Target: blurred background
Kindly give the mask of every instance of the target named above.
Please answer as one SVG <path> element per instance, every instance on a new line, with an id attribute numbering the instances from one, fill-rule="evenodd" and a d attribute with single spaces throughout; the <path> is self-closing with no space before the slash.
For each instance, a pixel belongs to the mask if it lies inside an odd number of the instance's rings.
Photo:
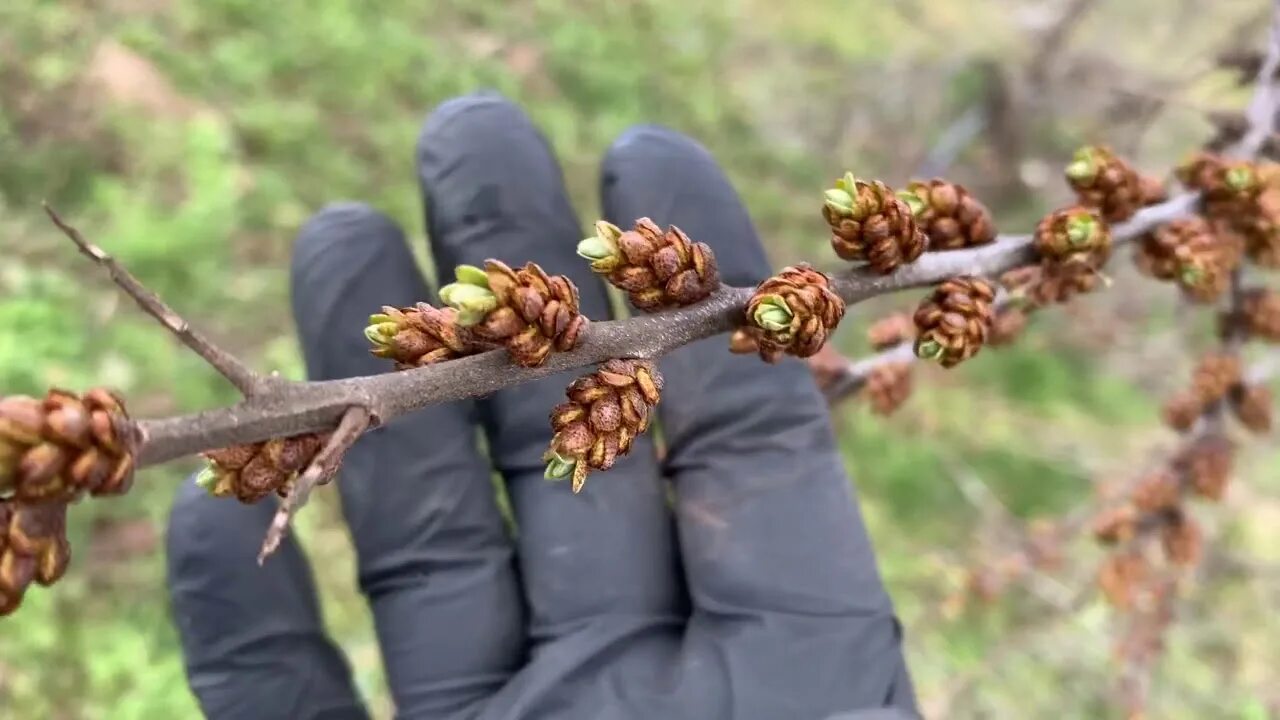
<path id="1" fill-rule="evenodd" d="M 272 2 L 253 0 L 5 0 L 0 5 L 0 389 L 9 394 L 106 384 L 123 390 L 137 416 L 170 414 L 234 401 L 230 388 L 132 306 L 52 229 L 38 206 L 46 198 L 199 326 L 262 369 L 303 376 L 286 297 L 291 236 L 308 215 L 332 199 L 368 200 L 407 227 L 427 268 L 411 153 L 419 124 L 431 107 L 453 95 L 491 87 L 522 103 L 558 151 L 585 227 L 597 215 L 597 158 L 616 134 L 635 122 L 661 122 L 687 132 L 713 149 L 746 199 L 777 266 L 804 258 L 833 267 L 818 194 L 845 169 L 895 184 L 917 175 L 945 174 L 989 203 L 1003 231 L 1028 232 L 1038 217 L 1070 197 L 1059 171 L 1076 145 L 1107 142 L 1147 171 L 1164 172 L 1210 136 L 1212 111 L 1240 109 L 1249 97 L 1213 59 L 1226 50 L 1262 47 L 1270 4 L 1262 0 L 807 0 L 780 4 L 771 0 L 419 0 Z M 1066 546 L 1066 569 L 1010 588 L 991 602 L 955 603 L 970 564 L 993 557 L 1021 522 L 1068 514 L 1090 502 L 1098 484 L 1130 477 L 1175 442 L 1158 421 L 1160 401 L 1184 381 L 1196 351 L 1213 344 L 1212 312 L 1181 307 L 1172 289 L 1137 276 L 1121 253 L 1109 291 L 1037 316 L 1025 338 L 950 372 L 921 368 L 910 404 L 886 421 L 852 401 L 832 411 L 892 593 L 906 625 L 910 658 L 923 710 L 936 717 L 1112 717 L 1114 615 L 1089 590 L 1099 551 L 1085 538 Z M 146 471 L 127 498 L 86 504 L 72 514 L 73 566 L 56 590 L 31 592 L 21 612 L 0 626 L 0 715 L 27 718 L 173 718 L 199 715 L 187 688 L 163 586 L 163 528 L 171 497 L 194 460 Z M 1189 585 L 1155 680 L 1151 718 L 1280 718 L 1280 622 L 1274 612 L 1280 600 L 1280 448 L 1264 439 L 1243 452 L 1227 503 L 1198 509 L 1212 539 L 1207 558 Z M 360 687 L 380 718 L 391 715 L 370 620 L 355 587 L 351 548 L 334 492 L 322 492 L 302 515 L 299 528 L 317 571 L 327 623 L 354 665 Z M 918 292 L 857 305 L 837 341 L 850 358 L 869 352 L 860 330 L 879 315 L 916 305 Z"/>

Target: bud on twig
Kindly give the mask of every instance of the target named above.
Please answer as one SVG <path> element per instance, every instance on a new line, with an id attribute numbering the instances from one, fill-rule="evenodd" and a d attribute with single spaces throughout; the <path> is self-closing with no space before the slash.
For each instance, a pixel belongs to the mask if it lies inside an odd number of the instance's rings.
<path id="1" fill-rule="evenodd" d="M 925 250 L 927 239 L 918 227 L 912 208 L 886 185 L 878 181 L 859 181 L 849 172 L 824 195 L 823 215 L 832 230 L 832 248 L 844 260 L 865 262 L 876 272 L 888 274 L 903 264 L 914 262 Z"/>
<path id="2" fill-rule="evenodd" d="M 579 311 L 579 299 L 576 286 L 565 275 L 549 276 L 534 262 L 517 271 L 497 260 L 486 260 L 484 269 L 466 265 L 458 266 L 455 281 L 440 290 L 441 300 L 457 311 L 456 322 L 473 333 L 478 340 L 504 344 L 514 363 L 527 367 L 540 367 L 553 350 L 569 351 L 579 344 L 588 321 Z"/>
<path id="3" fill-rule="evenodd" d="M 877 351 L 885 350 L 900 344 L 914 339 L 916 332 L 916 327 L 911 315 L 907 313 L 895 313 L 875 321 L 867 330 L 867 339 L 871 346 Z"/>
<path id="4" fill-rule="evenodd" d="M 1147 197 L 1155 193 L 1152 181 L 1145 182 L 1136 170 L 1105 147 L 1099 146 L 1088 146 L 1078 149 L 1065 171 L 1066 179 L 1075 191 L 1081 205 L 1098 210 L 1103 219 L 1111 223 L 1122 222 L 1129 219 L 1143 206 L 1157 199 Z"/>
<path id="5" fill-rule="evenodd" d="M 916 355 L 922 359 L 938 361 L 943 367 L 949 368 L 977 354 L 986 341 L 994 316 L 992 305 L 995 295 L 993 287 L 984 279 L 973 277 L 959 277 L 944 282 L 921 304 L 913 317 L 918 332 L 915 344 Z"/>
<path id="6" fill-rule="evenodd" d="M 485 348 L 475 340 L 468 329 L 460 326 L 457 321 L 457 311 L 452 308 L 437 308 L 425 303 L 419 303 L 410 308 L 383 307 L 381 313 L 370 316 L 365 335 L 372 345 L 370 352 L 376 356 L 394 360 L 399 370 L 425 366 L 480 352 Z"/>
<path id="7" fill-rule="evenodd" d="M 551 425 L 555 434 L 543 459 L 547 464 L 544 477 L 553 480 L 572 479 L 571 488 L 574 493 L 582 491 L 587 475 L 593 470 L 609 470 L 618 458 L 628 453 L 635 438 L 647 431 L 654 406 L 658 403 L 663 382 L 654 364 L 647 360 L 615 359 L 606 362 L 594 373 L 575 380 L 566 391 L 569 401 L 558 406 L 551 412 Z"/>
<path id="8" fill-rule="evenodd" d="M 66 535 L 65 519 L 67 508 L 66 502 L 49 502 L 33 505 L 14 500 L 0 500 L 0 617 L 11 614 L 18 609 L 30 584 L 34 582 L 43 586 L 50 586 L 63 576 L 70 562 L 70 549 Z"/>
<path id="9" fill-rule="evenodd" d="M 204 453 L 210 464 L 197 477 L 195 482 L 215 497 L 234 497 L 243 503 L 253 504 L 273 493 L 285 497 L 298 474 L 309 465 L 324 444 L 324 437 L 317 434 L 306 434 L 293 437 L 273 439 L 264 443 L 234 446 Z"/>
<path id="10" fill-rule="evenodd" d="M 135 463 L 133 441 L 127 414 L 120 398 L 105 389 L 90 390 L 82 396 L 55 389 L 49 391 L 43 400 L 22 396 L 0 397 L 0 498 L 11 496 L 25 503 L 67 503 L 87 492 L 95 496 L 124 494 L 131 486 Z"/>
<path id="11" fill-rule="evenodd" d="M 897 194 L 909 206 L 921 228 L 929 239 L 929 251 L 958 249 L 991 243 L 996 238 L 996 230 L 989 211 L 984 205 L 971 196 L 963 186 L 937 178 L 927 181 L 914 181 Z"/>
<path id="12" fill-rule="evenodd" d="M 769 363 L 777 362 L 785 353 L 802 358 L 811 356 L 819 351 L 844 315 L 844 301 L 832 290 L 827 276 L 805 264 L 786 268 L 759 285 L 746 306 L 746 319 L 741 335 L 751 337 L 762 359 Z M 731 342 L 731 350 L 738 352 L 753 350 L 748 343 L 740 337 Z"/>
<path id="13" fill-rule="evenodd" d="M 910 396 L 912 389 L 912 367 L 910 363 L 900 362 L 879 364 L 868 375 L 861 392 L 876 415 L 889 416 L 902 406 Z"/>
<path id="14" fill-rule="evenodd" d="M 691 305 L 707 298 L 721 285 L 713 252 L 705 243 L 694 243 L 677 227 L 671 226 L 664 232 L 647 217 L 636 221 L 634 229 L 625 232 L 605 221 L 597 222 L 595 235 L 580 242 L 577 249 L 579 256 L 589 260 L 592 270 L 626 293 L 637 310 L 649 311 Z"/>

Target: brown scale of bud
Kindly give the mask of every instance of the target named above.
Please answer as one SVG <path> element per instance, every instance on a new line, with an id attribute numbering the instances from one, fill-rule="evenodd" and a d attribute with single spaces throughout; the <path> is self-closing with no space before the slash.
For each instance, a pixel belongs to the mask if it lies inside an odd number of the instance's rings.
<path id="1" fill-rule="evenodd" d="M 914 315 L 914 321 L 918 332 L 914 350 L 919 358 L 936 360 L 944 367 L 949 368 L 977 354 L 987 339 L 994 317 L 993 303 L 995 292 L 991 284 L 980 278 L 967 276 L 950 279 L 939 285 L 929 297 L 924 300 Z"/>
<path id="2" fill-rule="evenodd" d="M 914 262 L 926 250 L 927 238 L 918 226 L 911 207 L 882 182 L 857 180 L 850 172 L 825 194 L 823 214 L 832 231 L 832 248 L 841 259 L 857 262 L 865 262 L 876 272 L 887 274 L 904 264 Z"/>
<path id="3" fill-rule="evenodd" d="M 1200 359 L 1193 372 L 1192 381 L 1192 391 L 1203 406 L 1207 406 L 1224 398 L 1233 386 L 1241 381 L 1243 368 L 1240 358 L 1233 353 L 1208 353 Z"/>
<path id="4" fill-rule="evenodd" d="M 958 249 L 991 243 L 996 237 L 996 230 L 990 213 L 984 205 L 971 196 L 964 186 L 935 178 L 928 181 L 913 181 L 897 195 L 906 202 L 913 212 L 919 226 L 928 238 L 930 251 Z"/>
<path id="5" fill-rule="evenodd" d="M 54 388 L 42 400 L 24 396 L 0 397 L 0 498 L 12 496 L 24 503 L 66 503 L 86 493 L 97 496 L 123 494 L 131 487 L 135 464 L 133 443 L 129 435 L 129 422 L 122 400 L 108 390 L 93 389 L 80 396 Z"/>
<path id="6" fill-rule="evenodd" d="M 911 315 L 907 313 L 895 313 L 878 320 L 868 327 L 866 334 L 869 344 L 877 351 L 882 351 L 914 339 L 916 331 L 916 327 Z"/>
<path id="7" fill-rule="evenodd" d="M 1181 432 L 1189 431 L 1204 412 L 1205 406 L 1198 394 L 1192 391 L 1181 391 L 1170 398 L 1162 408 L 1162 418 L 1165 424 L 1172 429 Z"/>
<path id="8" fill-rule="evenodd" d="M 1146 514 L 1153 514 L 1176 507 L 1181 501 L 1181 489 L 1177 477 L 1167 470 L 1158 470 L 1142 477 L 1135 485 L 1130 495 L 1130 500 L 1139 511 Z"/>
<path id="9" fill-rule="evenodd" d="M 1243 302 L 1243 320 L 1246 330 L 1250 336 L 1273 342 L 1280 342 L 1280 292 L 1259 288 L 1246 291 Z"/>
<path id="10" fill-rule="evenodd" d="M 505 345 L 511 358 L 516 364 L 526 367 L 540 367 L 552 351 L 570 351 L 581 341 L 588 322 L 580 312 L 578 291 L 572 281 L 563 275 L 550 276 L 536 263 L 527 263 L 521 270 L 515 270 L 499 260 L 485 260 L 484 269 L 466 265 L 456 268 L 456 281 L 440 289 L 441 300 L 457 311 L 456 323 L 467 328 L 481 341 Z"/>
<path id="11" fill-rule="evenodd" d="M 437 308 L 425 303 L 417 303 L 414 307 L 400 308 L 384 306 L 381 313 L 370 316 L 365 335 L 372 345 L 370 352 L 375 356 L 393 360 L 399 371 L 433 364 L 483 351 L 485 347 L 474 339 L 471 332 L 457 324 L 457 311 L 452 308 Z"/>
<path id="12" fill-rule="evenodd" d="M 282 497 L 286 496 L 296 478 L 312 461 L 323 445 L 326 436 L 316 434 L 307 434 L 286 438 L 279 438 L 261 443 L 233 446 L 203 453 L 210 465 L 195 479 L 198 484 L 215 497 L 234 497 L 243 503 L 252 504 L 274 493 Z"/>
<path id="13" fill-rule="evenodd" d="M 783 270 L 758 286 L 746 306 L 743 333 L 754 340 L 755 349 L 766 362 L 775 363 L 785 354 L 806 358 L 816 354 L 823 346 L 844 315 L 844 301 L 831 289 L 829 277 L 805 264 L 800 264 Z M 730 348 L 735 351 L 751 350 L 750 344 L 740 340 L 733 340 Z"/>
<path id="14" fill-rule="evenodd" d="M 32 582 L 45 586 L 50 586 L 63 576 L 70 561 L 70 549 L 66 535 L 66 503 L 57 502 L 32 505 L 13 500 L 0 500 L 0 617 L 12 614 L 20 605 L 27 590 Z"/>
<path id="15" fill-rule="evenodd" d="M 902 406 L 910 396 L 912 389 L 912 363 L 904 362 L 881 364 L 872 369 L 867 377 L 861 393 L 876 415 L 889 416 Z"/>
<path id="16" fill-rule="evenodd" d="M 1265 434 L 1271 431 L 1273 420 L 1273 400 L 1271 390 L 1263 385 L 1253 385 L 1239 384 L 1232 388 L 1229 397 L 1232 410 L 1241 424 L 1254 433 Z"/>
<path id="17" fill-rule="evenodd" d="M 1189 567 L 1197 564 L 1203 552 L 1203 539 L 1201 530 L 1196 520 L 1180 508 L 1169 513 L 1160 530 L 1161 544 L 1167 559 L 1171 564 L 1183 567 Z"/>
<path id="18" fill-rule="evenodd" d="M 1110 223 L 1122 222 L 1132 217 L 1148 200 L 1148 195 L 1153 193 L 1151 183 L 1144 184 L 1142 177 L 1136 170 L 1106 147 L 1098 146 L 1088 146 L 1077 151 L 1065 171 L 1067 181 L 1075 191 L 1081 206 L 1097 209 L 1104 220 Z"/>
<path id="19" fill-rule="evenodd" d="M 1140 515 L 1136 507 L 1127 503 L 1121 505 L 1104 509 L 1093 519 L 1093 534 L 1098 541 L 1104 544 L 1112 545 L 1128 541 L 1133 538 L 1137 531 Z"/>
<path id="20" fill-rule="evenodd" d="M 1122 550 L 1111 553 L 1104 561 L 1099 571 L 1097 582 L 1104 596 L 1112 606 L 1122 610 L 1132 607 L 1135 599 L 1150 576 L 1151 568 L 1147 560 L 1142 554 L 1131 551 Z"/>
<path id="21" fill-rule="evenodd" d="M 545 477 L 555 480 L 570 478 L 572 491 L 578 493 L 583 487 L 587 476 L 592 470 L 609 470 L 618 458 L 628 453 L 634 440 L 648 429 L 654 407 L 659 401 L 663 381 L 654 364 L 647 360 L 615 359 L 606 362 L 595 372 L 574 381 L 565 392 L 569 401 L 554 408 L 551 414 L 551 424 L 554 436 L 543 459 L 547 462 Z"/>
<path id="22" fill-rule="evenodd" d="M 603 276 L 614 286 L 627 293 L 632 305 L 643 312 L 691 305 L 708 297 L 721 285 L 714 254 L 706 243 L 694 243 L 679 227 L 669 226 L 665 232 L 649 218 L 641 218 L 635 222 L 633 230 L 625 231 L 605 221 L 596 223 L 596 235 L 579 243 L 577 253 L 589 261 L 593 272 Z"/>
<path id="23" fill-rule="evenodd" d="M 1218 501 L 1224 496 L 1234 468 L 1235 445 L 1227 438 L 1216 434 L 1199 437 L 1182 450 L 1174 460 L 1173 468 L 1186 477 L 1192 488 L 1197 494 L 1209 500 Z"/>

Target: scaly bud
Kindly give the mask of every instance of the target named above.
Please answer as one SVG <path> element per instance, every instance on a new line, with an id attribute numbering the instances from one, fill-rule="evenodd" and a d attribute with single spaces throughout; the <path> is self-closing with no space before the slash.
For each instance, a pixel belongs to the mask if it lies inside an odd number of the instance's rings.
<path id="1" fill-rule="evenodd" d="M 756 325 L 772 333 L 781 333 L 789 330 L 792 320 L 794 316 L 783 297 L 779 295 L 766 295 L 761 298 L 753 313 L 753 319 Z"/>

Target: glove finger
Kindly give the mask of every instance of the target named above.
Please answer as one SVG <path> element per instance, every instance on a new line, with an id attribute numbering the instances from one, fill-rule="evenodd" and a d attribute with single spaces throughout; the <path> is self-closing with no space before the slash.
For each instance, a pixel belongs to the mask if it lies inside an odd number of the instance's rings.
<path id="1" fill-rule="evenodd" d="M 508 534 L 495 500 L 488 464 L 475 448 L 474 402 L 430 406 L 369 432 L 347 453 L 337 485 L 357 550 L 360 587 L 371 605 L 391 688 L 398 710 L 406 716 L 440 716 L 473 703 L 503 684 L 524 656 L 523 613 Z M 407 307 L 419 301 L 434 302 L 399 229 L 386 217 L 360 204 L 347 204 L 328 207 L 306 224 L 295 244 L 292 274 L 293 308 L 310 377 L 331 379 L 393 371 L 392 362 L 372 356 L 362 330 L 381 305 Z"/>
<path id="2" fill-rule="evenodd" d="M 180 489 L 168 523 L 166 560 L 171 607 L 181 643 L 188 680 L 205 716 L 214 720 L 253 717 L 368 717 L 354 690 L 349 667 L 340 652 L 325 635 L 308 564 L 293 537 L 286 538 L 266 568 L 258 567 L 256 556 L 274 510 L 272 502 L 246 506 L 229 499 L 214 499 L 189 481 Z"/>
<path id="3" fill-rule="evenodd" d="M 492 459 L 504 477 L 518 527 L 517 552 L 530 613 L 530 635 L 539 642 L 557 637 L 600 617 L 622 613 L 650 618 L 657 624 L 677 622 L 684 598 L 677 583 L 672 525 L 650 440 L 641 438 L 613 470 L 591 477 L 582 493 L 574 495 L 566 484 L 545 481 L 543 455 L 550 441 L 549 411 L 565 400 L 564 389 L 579 373 L 566 373 L 501 391 L 480 402 Z M 518 267 L 532 260 L 550 273 L 568 275 L 579 288 L 582 313 L 598 321 L 609 317 L 607 294 L 574 249 L 583 235 L 567 196 L 561 172 L 545 140 L 521 110 L 498 96 L 474 95 L 447 101 L 428 118 L 419 141 L 418 171 L 425 202 L 433 255 L 443 275 L 460 263 L 478 265 L 493 257 Z"/>
<path id="4" fill-rule="evenodd" d="M 752 716 L 807 717 L 832 708 L 872 707 L 884 703 L 900 680 L 901 638 L 849 480 L 837 452 L 826 408 L 804 363 L 791 359 L 771 367 L 755 357 L 730 354 L 726 335 L 697 342 L 670 354 L 661 365 L 667 383 L 659 410 L 669 447 L 665 468 L 675 481 L 681 550 L 695 610 L 688 630 L 687 657 L 716 657 L 733 677 L 734 707 L 753 707 Z M 639 127 L 614 143 L 605 161 L 604 207 L 609 218 L 624 223 L 646 214 L 662 225 L 674 224 L 713 248 L 725 283 L 749 287 L 771 274 L 762 245 L 738 196 L 709 154 L 694 141 L 662 127 Z M 813 671 L 818 668 L 854 668 L 852 679 L 846 673 Z"/>

